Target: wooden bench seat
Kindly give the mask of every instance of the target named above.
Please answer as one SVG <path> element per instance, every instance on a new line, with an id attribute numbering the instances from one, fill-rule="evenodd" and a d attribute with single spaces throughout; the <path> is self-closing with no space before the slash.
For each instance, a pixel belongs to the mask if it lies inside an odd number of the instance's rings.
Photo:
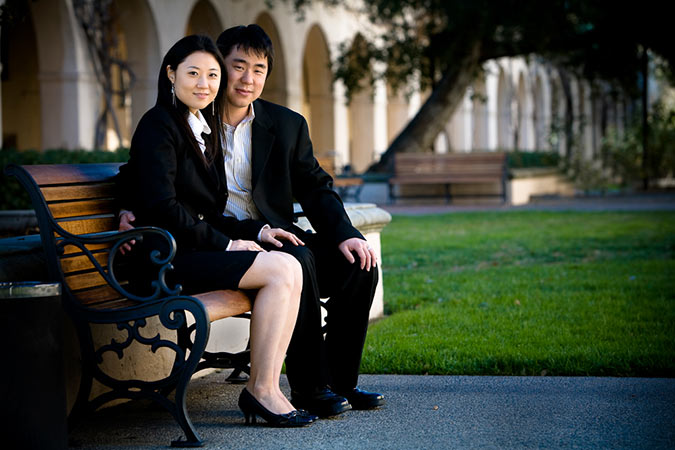
<path id="1" fill-rule="evenodd" d="M 396 192 L 396 188 L 408 185 L 443 185 L 447 203 L 451 201 L 451 186 L 461 184 L 484 184 L 497 183 L 500 189 L 498 195 L 506 202 L 507 161 L 505 153 L 486 153 L 450 153 L 442 154 L 420 153 L 398 153 L 394 155 L 394 175 L 388 180 L 390 197 L 392 202 L 404 196 Z"/>
<path id="2" fill-rule="evenodd" d="M 180 295 L 180 287 L 167 286 L 164 277 L 176 252 L 175 240 L 167 231 L 152 227 L 141 227 L 122 233 L 117 232 L 118 223 L 113 181 L 120 163 L 103 164 L 7 166 L 6 173 L 17 177 L 29 194 L 36 212 L 48 267 L 49 280 L 62 283 L 63 306 L 74 322 L 78 335 L 83 366 L 78 395 L 69 417 L 70 426 L 88 413 L 115 399 L 149 398 L 163 406 L 173 415 L 185 434 L 185 438 L 171 443 L 176 446 L 198 446 L 202 443 L 186 411 L 186 389 L 191 377 L 196 371 L 210 367 L 231 368 L 249 373 L 249 350 L 235 354 L 224 352 L 212 353 L 205 351 L 211 322 L 233 316 L 239 316 L 251 310 L 250 298 L 242 291 L 219 290 L 190 296 Z M 141 379 L 117 379 L 114 374 L 107 373 L 102 364 L 104 355 L 110 351 L 120 359 L 132 343 L 147 346 L 154 352 L 161 348 L 176 355 L 170 374 L 156 381 Z M 144 264 L 155 267 L 157 275 L 150 294 L 142 296 L 132 290 L 128 277 L 130 261 L 117 253 L 121 245 L 133 239 L 139 241 L 152 234 L 167 241 L 169 253 L 152 255 Z M 92 335 L 92 324 L 114 324 L 128 335 L 126 341 L 97 344 Z M 147 336 L 142 331 L 152 316 L 168 330 L 175 331 L 176 341 L 164 338 Z M 94 379 L 110 390 L 90 399 Z M 194 323 L 188 324 L 188 315 L 192 317 Z"/>

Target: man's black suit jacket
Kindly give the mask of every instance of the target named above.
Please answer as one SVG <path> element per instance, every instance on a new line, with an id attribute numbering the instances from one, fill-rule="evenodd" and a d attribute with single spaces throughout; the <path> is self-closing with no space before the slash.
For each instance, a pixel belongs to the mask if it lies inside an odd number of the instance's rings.
<path id="1" fill-rule="evenodd" d="M 332 179 L 319 165 L 314 157 L 306 120 L 300 115 L 285 107 L 259 99 L 253 103 L 255 118 L 252 125 L 252 194 L 254 203 L 266 222 L 275 227 L 291 229 L 293 222 L 293 200 L 298 201 L 313 227 L 322 238 L 337 244 L 349 238 L 356 237 L 363 238 L 362 234 L 352 226 L 340 198 L 332 188 Z"/>
<path id="2" fill-rule="evenodd" d="M 218 152 L 212 167 L 207 167 L 204 159 L 189 142 L 186 135 L 190 131 L 181 128 L 165 107 L 157 105 L 144 114 L 138 125 L 132 139 L 129 162 L 120 168 L 120 174 L 117 179 L 118 191 L 122 197 L 121 205 L 135 213 L 137 225 L 152 225 L 164 228 L 173 234 L 178 244 L 179 252 L 192 251 L 225 250 L 231 239 L 242 239 L 255 240 L 264 222 L 252 220 L 241 221 L 223 215 L 227 199 L 227 195 L 222 152 Z"/>

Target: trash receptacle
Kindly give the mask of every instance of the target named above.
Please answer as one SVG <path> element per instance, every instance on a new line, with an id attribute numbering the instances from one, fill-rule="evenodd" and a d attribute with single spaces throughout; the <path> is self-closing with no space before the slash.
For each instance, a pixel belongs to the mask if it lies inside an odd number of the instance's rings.
<path id="1" fill-rule="evenodd" d="M 0 376 L 0 426 L 5 429 L 2 433 L 3 448 L 67 449 L 67 418 L 63 364 L 63 317 L 61 305 L 61 287 L 60 283 L 14 282 L 0 284 L 0 341 L 4 346 L 2 354 L 3 361 Z"/>

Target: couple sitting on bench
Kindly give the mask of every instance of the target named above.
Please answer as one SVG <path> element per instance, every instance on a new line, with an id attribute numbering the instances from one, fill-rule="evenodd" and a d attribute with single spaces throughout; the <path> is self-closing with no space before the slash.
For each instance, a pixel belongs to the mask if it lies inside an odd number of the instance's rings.
<path id="1" fill-rule="evenodd" d="M 255 290 L 250 327 L 251 373 L 238 401 L 247 423 L 258 416 L 275 426 L 306 426 L 319 417 L 336 415 L 351 409 L 369 409 L 384 405 L 383 395 L 360 390 L 357 386 L 359 368 L 367 329 L 369 313 L 378 279 L 376 254 L 359 231 L 352 226 L 339 196 L 332 190 L 332 179 L 315 160 L 305 119 L 289 109 L 258 99 L 273 65 L 272 41 L 258 25 L 232 27 L 221 34 L 216 44 L 208 37 L 192 35 L 179 40 L 166 54 L 159 72 L 157 104 L 142 117 L 132 139 L 129 162 L 121 168 L 117 183 L 124 208 L 120 218 L 120 230 L 149 225 L 165 228 L 175 237 L 178 249 L 168 280 L 182 286 L 185 294 L 222 289 Z M 293 224 L 293 199 L 297 199 L 317 233 L 307 233 Z M 290 402 L 280 390 L 279 380 L 284 359 L 291 391 Z M 321 298 L 329 297 L 326 337 L 321 325 Z M 150 242 L 142 242 L 130 253 L 139 252 Z"/>

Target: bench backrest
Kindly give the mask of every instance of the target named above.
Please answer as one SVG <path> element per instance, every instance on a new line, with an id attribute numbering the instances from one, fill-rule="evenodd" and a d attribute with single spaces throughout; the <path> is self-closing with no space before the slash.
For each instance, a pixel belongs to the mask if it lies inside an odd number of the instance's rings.
<path id="1" fill-rule="evenodd" d="M 83 248 L 73 245 L 65 244 L 68 234 L 79 235 L 104 235 L 117 230 L 117 208 L 114 198 L 114 184 L 113 177 L 117 174 L 120 163 L 98 164 L 9 166 L 8 172 L 18 177 L 29 193 L 35 207 L 51 279 L 64 283 L 64 290 L 73 299 L 89 307 L 99 309 L 117 308 L 134 304 L 110 286 L 95 265 L 94 260 L 106 271 L 109 253 L 113 245 L 109 242 L 95 242 L 83 244 Z M 125 286 L 127 281 L 116 277 L 121 286 Z"/>
<path id="2" fill-rule="evenodd" d="M 420 153 L 395 153 L 395 176 L 422 176 L 427 175 L 446 176 L 460 179 L 481 178 L 493 178 L 500 181 L 506 174 L 506 154 L 501 152 L 495 153 L 483 152 L 479 153 L 450 153 L 442 154 Z"/>

